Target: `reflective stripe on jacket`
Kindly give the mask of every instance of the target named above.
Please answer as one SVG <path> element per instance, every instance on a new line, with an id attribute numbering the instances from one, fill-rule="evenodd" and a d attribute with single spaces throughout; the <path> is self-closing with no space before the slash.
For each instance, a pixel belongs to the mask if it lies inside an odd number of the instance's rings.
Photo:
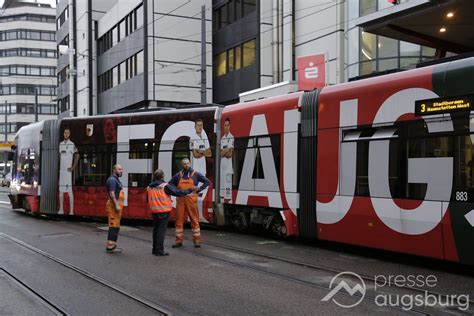
<path id="1" fill-rule="evenodd" d="M 163 183 L 158 186 L 154 187 L 147 187 L 148 197 L 148 206 L 152 213 L 161 213 L 170 212 L 172 209 L 172 201 L 171 196 L 166 193 L 164 189 L 167 183 Z"/>

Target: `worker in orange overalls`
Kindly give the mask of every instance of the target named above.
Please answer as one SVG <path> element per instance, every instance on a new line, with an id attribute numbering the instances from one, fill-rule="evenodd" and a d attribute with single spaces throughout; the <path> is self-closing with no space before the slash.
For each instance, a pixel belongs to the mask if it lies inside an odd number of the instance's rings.
<path id="1" fill-rule="evenodd" d="M 107 179 L 106 186 L 108 194 L 108 200 L 106 206 L 106 210 L 108 217 L 108 227 L 109 225 L 106 249 L 106 253 L 121 253 L 122 249 L 117 246 L 117 241 L 120 228 L 120 222 L 124 199 L 124 195 L 122 183 L 119 179 L 122 176 L 123 170 L 122 166 L 118 165 L 114 165 L 112 175 Z"/>
<path id="2" fill-rule="evenodd" d="M 196 248 L 200 248 L 201 237 L 197 201 L 199 192 L 200 192 L 209 186 L 209 181 L 205 176 L 191 168 L 190 160 L 186 158 L 182 160 L 182 170 L 175 174 L 171 181 L 169 183 L 176 186 L 178 190 L 193 189 L 196 194 L 192 194 L 182 197 L 177 197 L 175 229 L 176 241 L 172 248 L 182 247 L 184 236 L 184 230 L 183 226 L 186 215 L 190 217 L 193 236 L 193 241 Z M 199 188 L 198 185 L 199 182 L 203 183 Z"/>
<path id="3" fill-rule="evenodd" d="M 153 174 L 153 181 L 147 188 L 147 205 L 152 214 L 153 222 L 154 226 L 153 231 L 153 243 L 152 254 L 156 256 L 167 256 L 170 254 L 164 251 L 164 241 L 169 215 L 172 209 L 172 201 L 171 196 L 177 196 L 179 197 L 187 195 L 193 192 L 191 188 L 184 190 L 178 190 L 175 186 L 164 181 L 165 174 L 163 170 L 157 169 Z"/>

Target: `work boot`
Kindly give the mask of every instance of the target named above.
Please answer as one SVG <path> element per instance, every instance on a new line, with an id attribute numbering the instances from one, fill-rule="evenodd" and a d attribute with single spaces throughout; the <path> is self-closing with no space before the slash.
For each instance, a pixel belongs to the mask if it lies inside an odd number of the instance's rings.
<path id="1" fill-rule="evenodd" d="M 200 248 L 201 247 L 200 243 L 194 243 L 194 247 L 196 248 Z"/>
<path id="2" fill-rule="evenodd" d="M 115 253 L 122 253 L 122 248 L 120 248 L 116 246 L 112 248 L 106 248 L 106 252 L 110 254 Z"/>
<path id="3" fill-rule="evenodd" d="M 174 243 L 176 244 L 172 245 L 172 248 L 179 248 L 183 246 L 182 243 Z"/>
<path id="4" fill-rule="evenodd" d="M 164 252 L 157 252 L 153 253 L 153 255 L 158 256 L 169 256 L 169 253 L 167 252 L 162 251 Z"/>

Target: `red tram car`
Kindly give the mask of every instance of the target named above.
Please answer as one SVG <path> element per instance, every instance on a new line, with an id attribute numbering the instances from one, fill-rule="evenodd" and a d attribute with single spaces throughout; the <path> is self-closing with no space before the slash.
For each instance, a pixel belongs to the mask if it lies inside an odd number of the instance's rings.
<path id="1" fill-rule="evenodd" d="M 240 227 L 257 226 L 280 235 L 334 241 L 470 264 L 474 264 L 472 245 L 474 238 L 474 117 L 470 114 L 474 95 L 474 58 L 467 58 L 402 72 L 327 87 L 317 91 L 296 93 L 220 108 L 211 106 L 191 109 L 64 119 L 60 121 L 46 121 L 24 127 L 17 133 L 14 168 L 10 196 L 14 208 L 23 208 L 28 211 L 51 214 L 65 213 L 80 216 L 106 216 L 104 207 L 107 196 L 104 185 L 114 163 L 124 166 L 123 180 L 126 196 L 123 218 L 150 218 L 145 210 L 146 188 L 154 168 L 163 168 L 168 178 L 178 171 L 182 157 L 191 157 L 192 163 L 210 178 L 212 184 L 200 199 L 199 205 L 201 221 L 217 225 L 228 224 Z M 212 156 L 199 161 L 193 159 L 191 149 L 197 145 L 212 148 Z M 199 136 L 196 130 L 198 120 L 203 121 L 203 130 Z"/>

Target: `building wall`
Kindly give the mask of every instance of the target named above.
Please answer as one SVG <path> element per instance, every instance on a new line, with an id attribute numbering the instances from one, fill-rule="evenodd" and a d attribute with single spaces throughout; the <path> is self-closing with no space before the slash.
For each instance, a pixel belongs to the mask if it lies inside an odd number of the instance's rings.
<path id="1" fill-rule="evenodd" d="M 76 116 L 84 116 L 97 114 L 97 97 L 96 80 L 97 74 L 96 29 L 97 22 L 116 4 L 117 0 L 103 0 L 99 1 L 87 0 L 73 0 L 74 13 L 69 13 L 68 18 L 57 30 L 57 44 L 61 43 L 70 33 L 69 17 L 74 19 L 75 55 L 73 59 L 75 64 L 77 76 L 72 76 L 66 75 L 64 82 L 58 82 L 58 105 L 63 116 L 69 116 L 74 110 L 69 111 L 70 80 L 75 80 L 76 84 L 74 96 L 76 101 Z M 71 69 L 69 55 L 67 54 L 58 54 L 57 67 L 57 73 Z M 69 0 L 59 0 L 56 7 L 56 19 L 67 9 L 72 12 L 69 7 Z M 68 46 L 69 42 L 64 43 Z"/>
<path id="2" fill-rule="evenodd" d="M 388 1 L 376 0 L 355 0 L 346 2 L 347 19 L 345 25 L 345 34 L 346 42 L 344 70 L 348 79 L 360 76 L 368 75 L 374 72 L 387 71 L 402 69 L 410 69 L 416 67 L 416 64 L 422 61 L 430 60 L 434 57 L 435 50 L 431 48 L 392 39 L 363 32 L 356 24 L 357 18 L 379 11 L 384 10 L 392 6 Z M 401 0 L 402 3 L 410 0 Z"/>
<path id="3" fill-rule="evenodd" d="M 104 53 L 100 52 L 97 61 L 97 73 L 99 80 L 99 88 L 97 109 L 98 113 L 108 113 L 127 108 L 135 108 L 153 106 L 171 106 L 180 104 L 199 103 L 201 97 L 200 93 L 201 41 L 201 6 L 206 4 L 207 20 L 207 28 L 211 29 L 210 13 L 211 7 L 211 1 L 206 0 L 198 1 L 178 1 L 148 0 L 144 2 L 119 0 L 98 22 L 98 44 L 100 48 L 101 41 L 109 43 L 108 36 L 112 36 L 113 45 L 108 45 Z M 208 88 L 207 101 L 212 102 L 211 51 L 212 39 L 209 33 L 206 40 Z M 121 29 L 122 20 L 129 21 L 131 15 L 138 27 L 124 38 L 116 39 L 117 35 L 116 31 Z M 123 66 L 133 64 L 138 60 L 138 73 L 124 79 L 121 75 Z M 141 3 L 143 11 L 143 16 L 138 14 Z M 105 89 L 102 80 L 106 80 Z"/>
<path id="4" fill-rule="evenodd" d="M 206 49 L 207 102 L 212 102 L 212 13 L 212 1 L 206 0 L 187 1 L 183 0 L 175 1 L 149 0 L 148 27 L 148 35 L 147 44 L 153 49 L 149 51 L 148 70 L 148 80 L 150 87 L 148 95 L 148 99 L 168 103 L 199 103 L 201 99 L 201 7 L 205 5 L 206 33 Z"/>
<path id="5" fill-rule="evenodd" d="M 38 89 L 39 93 L 38 100 L 38 120 L 54 119 L 57 114 L 57 108 L 55 103 L 57 82 L 55 74 L 56 60 L 56 48 L 54 36 L 55 28 L 54 18 L 56 9 L 49 7 L 27 6 L 4 8 L 0 17 L 0 33 L 15 31 L 16 39 L 4 38 L 0 37 L 0 87 L 0 138 L 4 140 L 4 124 L 5 102 L 7 102 L 6 108 L 8 124 L 8 141 L 13 140 L 16 130 L 22 126 L 35 121 L 35 103 L 34 88 Z M 26 20 L 16 21 L 8 21 L 8 17 L 29 14 L 40 16 L 47 16 L 49 20 L 37 21 Z M 17 39 L 24 36 L 17 30 L 27 30 L 49 32 L 44 34 L 47 38 L 31 39 Z"/>
<path id="6" fill-rule="evenodd" d="M 329 2 L 322 0 L 316 1 L 296 1 L 295 12 L 295 57 L 318 54 L 326 54 L 326 85 L 332 85 L 337 84 L 345 81 L 343 69 L 344 53 L 344 21 L 346 17 L 344 9 L 346 1 L 337 0 Z M 295 77 L 297 79 L 297 71 Z"/>
<path id="7" fill-rule="evenodd" d="M 216 67 L 219 54 L 235 45 L 243 42 L 251 37 L 255 37 L 257 41 L 257 61 L 249 67 L 244 67 L 237 71 L 229 71 L 225 74 L 214 75 L 214 101 L 220 103 L 228 103 L 237 102 L 239 93 L 261 88 L 284 82 L 294 82 L 298 76 L 297 65 L 297 57 L 318 54 L 326 54 L 326 78 L 327 84 L 335 84 L 344 81 L 343 63 L 344 45 L 344 1 L 340 0 L 330 2 L 322 0 L 270 0 L 268 1 L 256 1 L 257 8 L 256 12 L 236 21 L 214 31 L 214 62 Z M 214 5 L 215 16 L 221 6 L 229 6 L 230 2 L 215 0 Z"/>
<path id="8" fill-rule="evenodd" d="M 261 38 L 259 35 L 259 28 L 260 18 L 259 14 L 260 6 L 260 1 L 254 1 L 254 9 L 249 9 L 247 13 L 242 7 L 237 8 L 237 4 L 241 5 L 243 1 L 230 1 L 218 0 L 213 2 L 213 55 L 212 59 L 213 63 L 213 99 L 215 103 L 229 104 L 237 102 L 239 93 L 246 91 L 255 89 L 260 87 L 260 63 L 266 61 L 260 56 Z M 248 65 L 244 64 L 245 55 L 254 55 L 253 62 L 249 62 Z M 229 7 L 234 12 L 234 16 L 225 22 L 225 16 L 230 14 L 224 12 L 229 12 Z M 244 46 L 255 41 L 254 49 L 250 45 L 247 49 Z"/>

